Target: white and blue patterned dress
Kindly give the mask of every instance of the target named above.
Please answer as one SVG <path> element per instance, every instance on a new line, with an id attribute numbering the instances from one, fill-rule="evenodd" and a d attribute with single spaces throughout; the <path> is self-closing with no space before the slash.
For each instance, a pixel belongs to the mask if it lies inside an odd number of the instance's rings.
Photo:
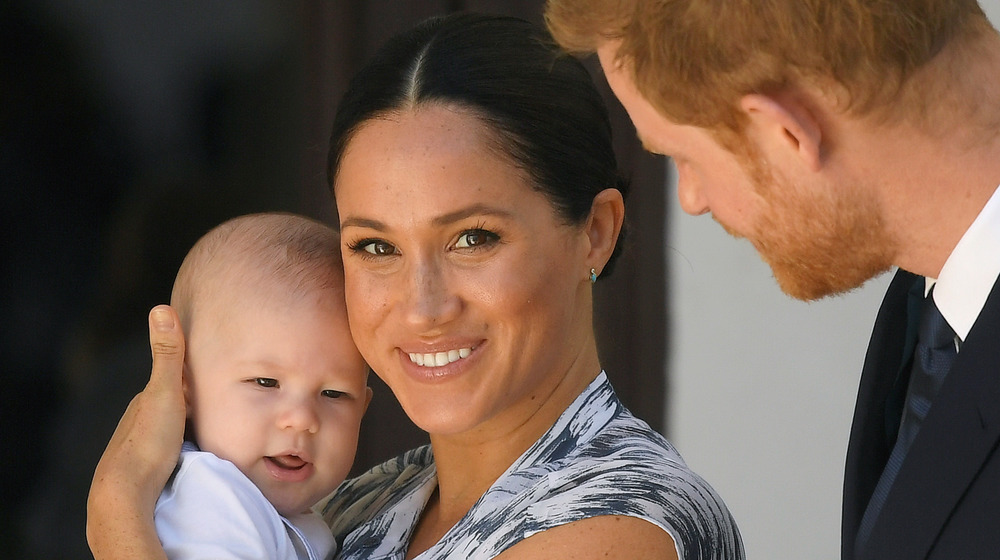
<path id="1" fill-rule="evenodd" d="M 508 469 L 453 528 L 438 543 L 417 557 L 423 560 L 490 559 L 535 533 L 585 518 L 607 515 L 638 517 L 659 526 L 673 537 L 682 560 L 742 560 L 745 556 L 737 526 L 725 504 L 707 482 L 690 470 L 670 443 L 623 407 L 603 371 L 587 389 L 569 406 L 551 428 Z M 424 446 L 408 452 L 344 483 L 322 510 L 340 546 L 339 558 L 346 560 L 402 560 L 422 510 L 437 486 L 436 471 L 430 446 Z"/>

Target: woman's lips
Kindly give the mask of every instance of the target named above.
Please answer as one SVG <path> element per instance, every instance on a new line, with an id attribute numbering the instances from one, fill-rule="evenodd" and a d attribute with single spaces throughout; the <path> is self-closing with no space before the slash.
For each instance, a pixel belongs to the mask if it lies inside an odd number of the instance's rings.
<path id="1" fill-rule="evenodd" d="M 481 356 L 486 341 L 482 340 L 475 342 L 466 340 L 460 341 L 456 340 L 450 344 L 442 343 L 430 348 L 431 352 L 414 352 L 406 351 L 401 347 L 396 348 L 397 355 L 403 371 L 409 377 L 421 383 L 440 383 L 468 373 Z"/>

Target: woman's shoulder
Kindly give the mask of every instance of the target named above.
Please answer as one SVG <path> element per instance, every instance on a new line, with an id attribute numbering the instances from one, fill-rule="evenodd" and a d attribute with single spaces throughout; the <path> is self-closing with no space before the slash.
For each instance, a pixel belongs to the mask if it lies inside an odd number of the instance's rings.
<path id="1" fill-rule="evenodd" d="M 634 416 L 627 408 L 621 407 L 610 421 L 590 439 L 577 445 L 565 459 L 565 463 L 572 465 L 588 464 L 592 466 L 609 465 L 616 465 L 616 469 L 608 467 L 597 469 L 612 475 L 619 474 L 623 476 L 640 476 L 644 473 L 675 473 L 679 476 L 697 476 L 688 466 L 676 448 L 662 435 L 649 426 L 646 422 Z M 653 483 L 670 483 L 659 475 Z"/>
<path id="2" fill-rule="evenodd" d="M 530 533 L 584 518 L 602 515 L 621 515 L 640 518 L 659 526 L 671 535 L 681 551 L 701 550 L 697 555 L 682 554 L 683 558 L 743 558 L 741 539 L 734 519 L 721 497 L 705 479 L 689 468 L 675 448 L 662 436 L 622 407 L 611 421 L 586 442 L 582 442 L 563 458 L 547 466 L 546 485 L 553 490 L 531 506 L 527 516 L 538 524 Z"/>
<path id="3" fill-rule="evenodd" d="M 560 490 L 551 496 L 557 500 L 577 501 L 582 504 L 595 501 L 612 507 L 620 503 L 641 504 L 654 516 L 678 511 L 678 505 L 690 504 L 689 512 L 727 518 L 728 511 L 723 501 L 705 479 L 689 468 L 675 448 L 664 438 L 642 421 L 632 416 L 626 411 L 594 437 L 548 467 L 551 471 L 547 476 L 549 485 Z"/>
<path id="4" fill-rule="evenodd" d="M 545 451 L 537 453 L 527 463 L 553 470 L 549 477 L 584 478 L 580 481 L 601 479 L 649 479 L 646 483 L 652 485 L 669 484 L 662 473 L 674 473 L 678 476 L 696 476 L 688 467 L 674 446 L 645 422 L 634 415 L 621 403 L 606 377 L 602 374 L 568 411 L 558 424 L 543 437 Z"/>

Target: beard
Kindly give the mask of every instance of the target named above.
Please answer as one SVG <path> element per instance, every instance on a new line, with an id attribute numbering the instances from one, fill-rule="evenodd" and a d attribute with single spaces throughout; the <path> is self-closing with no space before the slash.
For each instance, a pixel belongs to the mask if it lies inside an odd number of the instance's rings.
<path id="1" fill-rule="evenodd" d="M 871 190 L 861 185 L 813 185 L 803 188 L 762 168 L 752 159 L 747 167 L 755 188 L 764 202 L 762 214 L 749 238 L 771 270 L 782 291 L 793 298 L 809 301 L 850 291 L 891 268 L 895 245 L 886 231 L 878 201 Z"/>

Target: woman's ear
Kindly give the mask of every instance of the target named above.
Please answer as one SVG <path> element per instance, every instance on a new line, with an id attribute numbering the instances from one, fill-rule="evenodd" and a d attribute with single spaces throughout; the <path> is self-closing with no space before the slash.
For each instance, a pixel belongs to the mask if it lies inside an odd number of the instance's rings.
<path id="1" fill-rule="evenodd" d="M 748 115 L 750 122 L 749 131 L 763 146 L 771 160 L 782 151 L 788 156 L 797 157 L 810 171 L 818 171 L 822 164 L 822 148 L 823 134 L 819 119 L 810 108 L 792 95 L 775 96 L 760 94 L 747 94 L 740 99 L 740 107 Z"/>
<path id="2" fill-rule="evenodd" d="M 589 240 L 589 251 L 587 255 L 587 261 L 590 267 L 594 268 L 598 276 L 614 251 L 624 221 L 625 211 L 624 202 L 622 194 L 618 189 L 608 188 L 598 193 L 593 200 L 591 211 L 585 226 L 586 233 Z"/>

